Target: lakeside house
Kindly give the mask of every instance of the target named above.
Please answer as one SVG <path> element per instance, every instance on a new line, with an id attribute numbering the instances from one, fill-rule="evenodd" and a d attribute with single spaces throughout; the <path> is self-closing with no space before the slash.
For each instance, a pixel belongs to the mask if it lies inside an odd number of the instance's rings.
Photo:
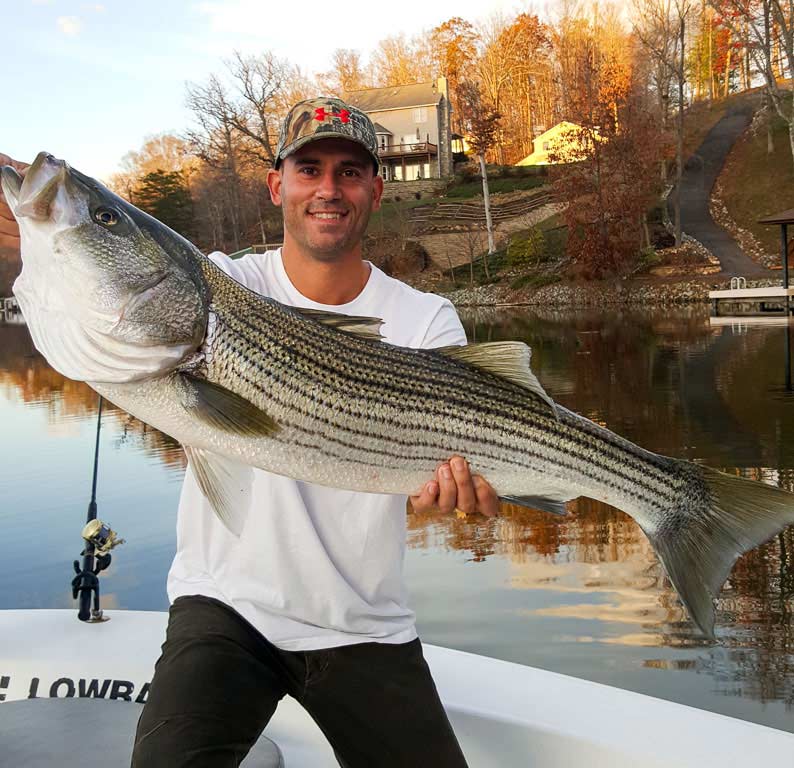
<path id="1" fill-rule="evenodd" d="M 582 158 L 586 151 L 582 137 L 582 127 L 569 121 L 562 121 L 539 135 L 533 139 L 533 152 L 515 165 L 522 166 L 547 165 L 574 162 Z"/>
<path id="2" fill-rule="evenodd" d="M 353 91 L 343 94 L 343 99 L 368 114 L 375 126 L 382 164 L 381 173 L 385 181 L 408 181 L 452 176 L 453 171 L 452 138 L 450 123 L 451 109 L 446 78 L 440 77 L 435 81 Z"/>

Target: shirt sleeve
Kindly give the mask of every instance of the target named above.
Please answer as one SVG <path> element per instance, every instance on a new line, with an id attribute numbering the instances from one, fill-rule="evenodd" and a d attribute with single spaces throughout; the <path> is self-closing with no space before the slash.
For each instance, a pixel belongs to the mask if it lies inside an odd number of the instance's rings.
<path id="1" fill-rule="evenodd" d="M 437 311 L 430 323 L 420 346 L 426 349 L 447 346 L 459 346 L 467 344 L 467 337 L 457 312 L 451 302 L 445 299 Z"/>

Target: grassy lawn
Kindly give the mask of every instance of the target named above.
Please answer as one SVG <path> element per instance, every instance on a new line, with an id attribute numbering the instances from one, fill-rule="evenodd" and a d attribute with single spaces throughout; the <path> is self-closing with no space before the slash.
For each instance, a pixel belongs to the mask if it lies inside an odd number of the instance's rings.
<path id="1" fill-rule="evenodd" d="M 449 185 L 445 197 L 424 197 L 417 199 L 407 194 L 399 202 L 389 201 L 382 204 L 381 210 L 372 215 L 367 232 L 372 235 L 377 235 L 385 231 L 399 231 L 407 226 L 408 210 L 418 207 L 452 201 L 457 201 L 482 197 L 482 183 L 480 177 L 472 179 L 457 181 Z M 548 183 L 548 178 L 533 168 L 519 168 L 511 166 L 499 167 L 493 166 L 488 168 L 489 176 L 489 192 L 493 194 L 536 189 Z"/>
<path id="2" fill-rule="evenodd" d="M 398 202 L 383 202 L 380 210 L 372 214 L 367 230 L 368 234 L 377 235 L 385 231 L 396 231 L 407 224 L 407 217 L 410 209 L 422 206 L 433 205 L 444 202 L 444 198 L 430 197 L 425 197 L 419 200 L 414 198 L 404 199 Z"/>
<path id="3" fill-rule="evenodd" d="M 725 203 L 729 213 L 739 226 L 752 232 L 772 254 L 779 251 L 780 227 L 758 225 L 757 219 L 794 207 L 794 171 L 787 127 L 781 119 L 774 117 L 773 124 L 774 153 L 767 155 L 767 137 L 765 129 L 759 130 L 755 136 L 745 133 L 735 145 L 729 156 L 720 178 Z"/>
<path id="4" fill-rule="evenodd" d="M 489 179 L 489 190 L 490 194 L 510 192 L 517 190 L 530 190 L 543 186 L 549 180 L 543 176 L 530 176 L 525 178 L 501 178 Z M 482 182 L 480 178 L 472 181 L 459 183 L 449 188 L 447 192 L 447 198 L 456 199 L 464 199 L 482 196 Z"/>
<path id="5" fill-rule="evenodd" d="M 562 216 L 558 214 L 538 223 L 535 228 L 543 232 L 545 251 L 538 268 L 526 267 L 524 274 L 512 280 L 511 287 L 518 288 L 530 285 L 537 287 L 550 282 L 557 282 L 560 276 L 554 275 L 552 280 L 544 270 L 544 263 L 555 263 L 564 255 L 567 238 L 567 229 L 563 222 Z M 496 251 L 488 257 L 488 268 L 490 279 L 486 276 L 485 263 L 483 256 L 476 259 L 473 266 L 474 283 L 478 285 L 501 282 L 503 276 L 499 274 L 510 267 L 507 256 L 507 246 Z M 465 263 L 453 268 L 456 287 L 462 287 L 470 284 L 472 265 Z M 443 292 L 454 288 L 446 272 L 445 281 L 436 289 Z M 520 230 L 511 234 L 511 239 L 519 239 L 526 236 L 530 230 Z"/>

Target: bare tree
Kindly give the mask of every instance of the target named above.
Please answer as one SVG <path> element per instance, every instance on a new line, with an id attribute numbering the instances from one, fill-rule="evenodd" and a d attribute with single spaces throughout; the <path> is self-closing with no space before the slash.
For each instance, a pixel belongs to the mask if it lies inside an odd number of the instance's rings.
<path id="1" fill-rule="evenodd" d="M 337 95 L 366 88 L 371 85 L 370 78 L 363 65 L 358 51 L 350 49 L 337 48 L 332 55 L 332 69 L 320 76 L 320 81 L 324 91 Z"/>
<path id="2" fill-rule="evenodd" d="M 239 249 L 241 236 L 240 207 L 240 194 L 241 182 L 239 170 L 239 149 L 235 130 L 235 107 L 231 101 L 227 91 L 217 76 L 211 75 L 206 85 L 202 86 L 187 84 L 187 104 L 197 124 L 186 132 L 187 140 L 194 154 L 215 170 L 223 187 L 228 218 L 232 229 L 232 239 L 235 250 Z"/>
<path id="3" fill-rule="evenodd" d="M 372 55 L 372 61 L 374 76 L 379 86 L 396 86 L 431 80 L 433 75 L 433 65 L 430 48 L 419 39 L 406 39 L 405 35 L 399 34 L 379 41 Z"/>
<path id="4" fill-rule="evenodd" d="M 666 129 L 670 90 L 673 80 L 677 85 L 676 160 L 675 189 L 673 195 L 675 239 L 676 245 L 681 245 L 682 238 L 680 192 L 683 169 L 684 108 L 685 104 L 684 90 L 687 74 L 685 57 L 686 51 L 686 23 L 692 9 L 689 0 L 634 0 L 634 8 L 638 18 L 634 26 L 635 34 L 657 63 L 655 75 L 659 96 L 662 119 L 662 128 Z M 663 180 L 667 176 L 663 170 Z"/>
<path id="5" fill-rule="evenodd" d="M 481 229 L 476 226 L 472 226 L 464 231 L 463 238 L 469 262 L 470 284 L 474 285 L 474 263 L 477 257 L 483 254 L 484 250 L 483 234 Z M 484 264 L 487 278 L 490 278 L 488 267 L 487 255 L 484 260 Z M 491 233 L 489 233 L 489 238 L 491 237 Z M 489 253 L 493 252 L 489 250 Z"/>
<path id="6" fill-rule="evenodd" d="M 656 95 L 659 114 L 659 126 L 663 132 L 667 130 L 670 107 L 670 97 L 675 79 L 675 70 L 674 63 L 677 58 L 679 31 L 673 7 L 673 0 L 634 0 L 633 7 L 635 18 L 632 30 L 649 55 L 653 63 L 650 73 L 650 84 Z M 660 163 L 662 184 L 667 182 L 667 162 L 663 157 Z"/>
<path id="7" fill-rule="evenodd" d="M 280 120 L 283 116 L 278 111 L 278 98 L 293 72 L 291 65 L 268 52 L 255 56 L 244 56 L 236 51 L 233 60 L 227 64 L 239 98 L 229 103 L 230 109 L 229 118 L 232 126 L 241 134 L 251 140 L 251 151 L 265 164 L 272 165 Z"/>
<path id="8" fill-rule="evenodd" d="M 460 99 L 464 114 L 464 124 L 468 132 L 470 145 L 478 157 L 482 179 L 484 204 L 488 237 L 488 255 L 492 254 L 495 250 L 493 230 L 490 207 L 490 201 L 485 154 L 494 144 L 501 116 L 494 106 L 483 99 L 479 84 L 469 80 L 460 84 Z M 485 260 L 486 276 L 488 273 L 488 260 L 486 255 Z"/>

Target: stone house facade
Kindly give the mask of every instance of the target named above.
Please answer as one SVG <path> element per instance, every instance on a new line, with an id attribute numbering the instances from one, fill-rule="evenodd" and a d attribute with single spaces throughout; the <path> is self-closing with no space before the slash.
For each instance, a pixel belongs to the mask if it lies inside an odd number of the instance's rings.
<path id="1" fill-rule="evenodd" d="M 375 125 L 382 164 L 381 171 L 385 181 L 409 181 L 421 179 L 450 177 L 453 171 L 452 140 L 450 124 L 451 110 L 446 78 L 440 77 L 437 81 L 354 91 L 344 94 L 343 99 L 367 113 Z"/>

